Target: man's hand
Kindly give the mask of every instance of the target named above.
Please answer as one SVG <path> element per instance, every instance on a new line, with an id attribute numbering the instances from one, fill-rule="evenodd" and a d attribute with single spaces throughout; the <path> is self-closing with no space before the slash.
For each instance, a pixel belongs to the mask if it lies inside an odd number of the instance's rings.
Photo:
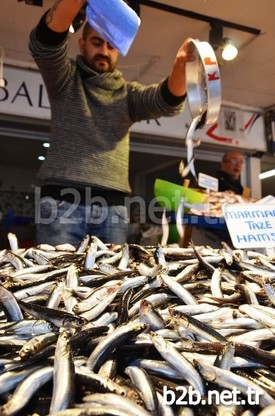
<path id="1" fill-rule="evenodd" d="M 183 65 L 185 66 L 187 62 L 191 62 L 195 60 L 194 52 L 194 48 L 193 39 L 191 38 L 187 38 L 183 44 L 182 44 L 177 53 L 174 65 Z"/>
<path id="2" fill-rule="evenodd" d="M 172 70 L 168 79 L 168 87 L 171 93 L 176 96 L 183 96 L 186 92 L 186 74 L 185 70 L 186 66 L 186 63 L 191 62 L 195 60 L 194 51 L 194 46 L 192 42 L 194 40 L 191 38 L 187 38 L 181 46 L 178 51 L 173 65 Z"/>
<path id="3" fill-rule="evenodd" d="M 81 9 L 86 3 L 86 0 L 58 0 L 52 7 L 47 14 L 46 19 L 46 23 L 49 28 L 56 32 L 64 32 L 69 29 L 70 25 Z"/>

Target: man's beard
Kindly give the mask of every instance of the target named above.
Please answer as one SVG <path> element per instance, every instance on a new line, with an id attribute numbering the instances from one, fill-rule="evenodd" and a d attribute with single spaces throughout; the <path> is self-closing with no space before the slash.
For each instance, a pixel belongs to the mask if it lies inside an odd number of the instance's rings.
<path id="1" fill-rule="evenodd" d="M 113 65 L 112 64 L 109 57 L 104 55 L 98 54 L 88 61 L 88 66 L 89 64 L 90 68 L 99 73 L 110 72 L 111 72 L 114 70 L 115 66 Z M 99 62 L 104 60 L 105 64 L 103 64 L 103 65 Z"/>

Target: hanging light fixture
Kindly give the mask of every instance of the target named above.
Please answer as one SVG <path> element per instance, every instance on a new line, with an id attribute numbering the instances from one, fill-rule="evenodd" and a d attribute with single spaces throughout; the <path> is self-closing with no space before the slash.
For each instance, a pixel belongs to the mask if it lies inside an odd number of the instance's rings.
<path id="1" fill-rule="evenodd" d="M 209 42 L 214 50 L 215 52 L 221 46 L 223 37 L 223 25 L 218 22 L 214 22 L 210 24 L 209 41 Z"/>
<path id="2" fill-rule="evenodd" d="M 236 46 L 233 41 L 229 38 L 224 38 L 222 44 L 222 58 L 227 61 L 231 61 L 231 60 L 235 59 L 238 54 L 238 50 Z"/>
<path id="3" fill-rule="evenodd" d="M 221 55 L 223 60 L 228 61 L 232 60 L 236 57 L 238 53 L 238 49 L 234 43 L 231 39 L 227 37 L 223 38 L 223 27 L 221 23 L 219 22 L 212 22 L 210 26 L 211 26 L 211 28 L 209 34 L 209 42 L 215 51 L 221 49 Z"/>

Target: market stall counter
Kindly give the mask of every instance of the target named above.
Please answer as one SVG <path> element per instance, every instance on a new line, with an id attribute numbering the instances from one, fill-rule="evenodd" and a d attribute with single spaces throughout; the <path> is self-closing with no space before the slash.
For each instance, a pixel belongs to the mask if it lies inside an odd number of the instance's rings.
<path id="1" fill-rule="evenodd" d="M 224 204 L 232 204 L 253 203 L 257 201 L 250 197 L 250 188 L 244 188 L 244 195 L 238 195 L 231 191 L 218 192 L 201 189 L 193 189 L 166 181 L 157 178 L 154 185 L 154 190 L 155 196 L 160 206 L 164 208 L 168 220 L 170 225 L 169 234 L 169 243 L 178 242 L 183 247 L 188 247 L 191 240 L 196 244 L 208 244 L 215 248 L 219 247 L 222 241 L 231 245 L 231 241 L 223 215 L 222 208 Z M 183 227 L 182 236 L 178 231 L 181 226 Z M 178 218 L 179 210 L 181 210 L 180 215 Z"/>

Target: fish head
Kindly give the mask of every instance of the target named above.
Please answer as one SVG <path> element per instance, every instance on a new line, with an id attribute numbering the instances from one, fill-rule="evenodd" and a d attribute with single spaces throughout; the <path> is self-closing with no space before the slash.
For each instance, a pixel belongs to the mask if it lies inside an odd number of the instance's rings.
<path id="1" fill-rule="evenodd" d="M 63 326 L 65 328 L 79 328 L 87 324 L 88 324 L 88 320 L 85 318 L 80 316 L 76 316 L 74 315 L 72 316 L 68 316 L 64 318 L 62 327 Z"/>

